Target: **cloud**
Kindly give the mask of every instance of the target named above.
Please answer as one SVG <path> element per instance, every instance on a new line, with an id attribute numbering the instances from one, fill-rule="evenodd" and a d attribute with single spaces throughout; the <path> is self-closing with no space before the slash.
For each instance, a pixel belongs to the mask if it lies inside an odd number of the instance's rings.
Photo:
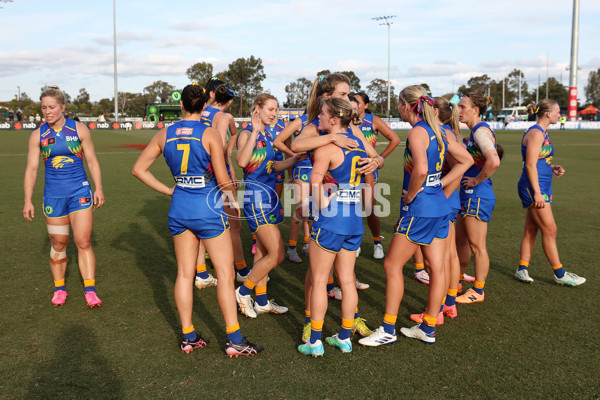
<path id="1" fill-rule="evenodd" d="M 448 76 L 469 71 L 470 67 L 464 63 L 448 61 L 437 61 L 433 63 L 416 64 L 409 67 L 408 71 L 409 75 L 429 77 L 442 76 Z"/>
<path id="2" fill-rule="evenodd" d="M 121 32 L 117 32 L 117 46 L 122 46 L 129 43 L 134 42 L 139 42 L 152 41 L 153 39 L 152 35 L 148 34 L 140 34 L 130 31 L 123 31 Z M 93 42 L 103 46 L 113 45 L 114 39 L 112 34 L 106 36 L 94 38 L 92 40 Z"/>
<path id="3" fill-rule="evenodd" d="M 153 46 L 159 48 L 171 48 L 185 46 L 195 46 L 205 48 L 215 48 L 216 44 L 214 40 L 210 39 L 206 39 L 200 38 L 192 39 L 182 37 L 178 38 L 170 38 L 162 40 L 162 39 L 153 42 Z"/>
<path id="4" fill-rule="evenodd" d="M 213 29 L 213 25 L 209 24 L 201 24 L 193 22 L 179 22 L 181 23 L 174 24 L 169 26 L 168 29 L 180 32 L 180 33 L 189 32 L 207 31 Z"/>

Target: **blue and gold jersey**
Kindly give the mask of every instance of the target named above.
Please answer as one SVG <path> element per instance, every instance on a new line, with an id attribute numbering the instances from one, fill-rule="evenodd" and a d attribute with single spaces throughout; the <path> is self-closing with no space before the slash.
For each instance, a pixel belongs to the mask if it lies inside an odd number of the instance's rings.
<path id="1" fill-rule="evenodd" d="M 448 198 L 450 205 L 454 212 L 461 209 L 459 189 L 457 188 Z M 454 136 L 458 142 L 458 138 L 457 133 L 453 131 L 452 127 L 449 125 L 441 125 L 444 130 L 447 137 L 450 134 L 454 135 Z M 442 178 L 449 172 L 451 168 L 448 163 L 446 158 L 442 172 Z M 463 144 L 460 141 L 459 144 Z"/>
<path id="2" fill-rule="evenodd" d="M 274 140 L 281 132 L 285 128 L 285 124 L 283 120 L 279 119 L 272 125 L 266 126 L 265 131 L 268 135 L 271 141 L 272 146 Z M 284 161 L 283 153 L 277 148 L 274 145 L 273 148 L 275 155 L 275 161 Z"/>
<path id="3" fill-rule="evenodd" d="M 247 166 L 243 168 L 244 176 L 244 180 L 257 182 L 268 186 L 274 188 L 276 176 L 273 166 L 275 159 L 275 155 L 269 135 L 262 130 L 257 136 L 256 143 L 249 162 Z M 248 125 L 245 129 L 246 130 L 252 131 L 252 126 Z"/>
<path id="4" fill-rule="evenodd" d="M 308 120 L 308 118 L 307 114 L 303 114 L 303 115 L 299 117 L 302 122 L 302 129 L 296 133 L 294 133 L 294 139 L 299 136 L 304 128 L 309 124 L 307 118 Z M 294 167 L 313 167 L 309 158 L 305 159 L 300 161 L 295 164 L 294 163 Z"/>
<path id="5" fill-rule="evenodd" d="M 182 120 L 168 127 L 163 152 L 165 160 L 175 180 L 176 185 L 172 196 L 169 217 L 181 219 L 201 219 L 223 211 L 220 201 L 221 192 L 216 187 L 216 181 L 211 163 L 211 157 L 202 144 L 202 138 L 207 125 L 198 121 Z"/>
<path id="6" fill-rule="evenodd" d="M 474 141 L 474 133 L 481 127 L 487 128 L 492 134 L 494 142 L 494 148 L 496 148 L 496 139 L 494 131 L 491 128 L 486 122 L 479 122 L 471 131 L 467 145 L 467 149 L 474 161 L 474 163 L 464 174 L 465 177 L 475 177 L 479 175 L 485 163 L 486 159 L 479 148 Z M 461 188 L 461 196 L 470 197 L 476 197 L 488 199 L 495 199 L 491 178 L 487 178 L 487 179 L 471 189 L 465 190 Z"/>
<path id="7" fill-rule="evenodd" d="M 210 106 L 206 106 L 202 112 L 201 115 L 201 122 L 210 127 L 214 126 L 213 125 L 213 121 L 215 117 L 217 114 L 222 112 L 222 111 L 214 107 Z M 231 137 L 231 133 L 229 128 L 228 126 L 226 140 L 228 143 Z"/>
<path id="8" fill-rule="evenodd" d="M 350 127 L 345 134 L 351 139 L 357 140 L 359 147 L 351 149 L 340 149 L 344 154 L 344 160 L 341 165 L 328 171 L 323 182 L 325 192 L 329 194 L 336 192 L 327 208 L 320 210 L 314 219 L 313 227 L 321 228 L 334 233 L 345 235 L 356 235 L 364 233 L 362 218 L 362 202 L 361 198 L 364 175 L 359 172 L 360 166 L 360 159 L 367 156 L 363 143 L 351 133 Z"/>
<path id="9" fill-rule="evenodd" d="M 374 148 L 375 148 L 377 142 L 378 136 L 378 132 L 375 131 L 373 127 L 373 114 L 367 113 L 366 112 L 365 117 L 359 127 L 368 143 Z"/>
<path id="10" fill-rule="evenodd" d="M 447 199 L 443 192 L 441 182 L 442 170 L 444 166 L 447 148 L 447 143 L 444 138 L 443 145 L 440 149 L 435 134 L 431 127 L 425 121 L 419 121 L 414 127 L 420 126 L 426 130 L 429 137 L 429 145 L 426 151 L 428 165 L 427 176 L 422 186 L 423 190 L 418 194 L 410 204 L 406 205 L 401 200 L 401 217 L 407 216 L 426 217 L 432 218 L 444 216 L 450 213 L 451 210 Z M 409 142 L 407 138 L 404 156 L 404 171 L 403 190 L 408 190 L 414 165 L 412 154 L 409 148 Z"/>
<path id="11" fill-rule="evenodd" d="M 71 197 L 76 193 L 83 188 L 90 189 L 89 184 L 83 163 L 83 152 L 80 139 L 77 132 L 76 125 L 76 121 L 69 119 L 65 119 L 65 123 L 60 131 L 55 131 L 45 122 L 40 128 L 40 147 L 45 169 L 45 178 L 44 197 L 51 198 L 62 198 Z"/>
<path id="12" fill-rule="evenodd" d="M 554 152 L 554 148 L 549 136 L 548 132 L 543 130 L 539 125 L 533 125 L 525 132 L 523 138 L 531 129 L 536 129 L 540 131 L 544 134 L 544 140 L 538 156 L 538 160 L 536 165 L 538 173 L 538 178 L 540 182 L 545 181 L 551 181 L 553 176 L 552 166 L 551 162 Z M 528 179 L 526 168 L 526 158 L 527 148 L 522 142 L 521 149 L 523 164 L 522 178 Z"/>

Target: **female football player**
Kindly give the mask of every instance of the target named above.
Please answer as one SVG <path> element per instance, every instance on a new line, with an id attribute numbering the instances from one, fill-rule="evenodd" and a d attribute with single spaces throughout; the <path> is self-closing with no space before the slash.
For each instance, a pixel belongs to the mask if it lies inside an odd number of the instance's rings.
<path id="1" fill-rule="evenodd" d="M 96 258 L 91 245 L 91 237 L 93 221 L 93 207 L 100 208 L 105 202 L 101 179 L 101 172 L 90 133 L 87 127 L 81 123 L 64 117 L 65 105 L 65 96 L 57 86 L 51 86 L 43 90 L 40 98 L 43 116 L 46 122 L 32 133 L 29 140 L 28 152 L 24 183 L 24 202 L 23 215 L 30 223 L 35 215 L 32 200 L 41 154 L 45 168 L 45 181 L 43 203 L 43 210 L 51 243 L 50 264 L 55 287 L 51 303 L 56 306 L 64 305 L 67 297 L 65 278 L 67 263 L 66 250 L 69 239 L 69 224 L 72 228 L 74 241 L 78 252 L 78 264 L 84 283 L 84 295 L 87 305 L 92 308 L 103 304 L 96 294 L 95 285 Z M 84 157 L 96 189 L 92 192 L 84 167 Z"/>

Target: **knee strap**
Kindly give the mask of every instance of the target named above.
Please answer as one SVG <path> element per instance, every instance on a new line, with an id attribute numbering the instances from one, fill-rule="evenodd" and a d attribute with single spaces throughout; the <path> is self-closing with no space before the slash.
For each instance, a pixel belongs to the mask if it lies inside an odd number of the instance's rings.
<path id="1" fill-rule="evenodd" d="M 51 235 L 55 234 L 58 235 L 64 235 L 68 236 L 69 234 L 69 226 L 68 224 L 64 225 L 52 225 L 48 224 L 47 226 L 48 232 Z"/>
<path id="2" fill-rule="evenodd" d="M 50 260 L 51 264 L 59 264 L 67 261 L 67 255 L 66 250 L 60 252 L 56 251 L 53 247 L 51 247 L 50 256 Z"/>

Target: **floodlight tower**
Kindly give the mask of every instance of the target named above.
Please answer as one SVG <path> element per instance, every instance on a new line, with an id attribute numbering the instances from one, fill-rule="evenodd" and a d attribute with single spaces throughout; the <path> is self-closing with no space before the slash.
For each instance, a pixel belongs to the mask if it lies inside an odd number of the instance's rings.
<path id="1" fill-rule="evenodd" d="M 393 15 L 391 16 L 384 16 L 372 18 L 372 20 L 381 21 L 380 25 L 387 25 L 388 29 L 388 72 L 387 89 L 388 93 L 387 112 L 388 119 L 391 117 L 390 112 L 390 95 L 391 97 L 390 91 L 391 87 L 390 74 L 390 28 L 393 23 L 391 20 L 397 16 Z"/>
<path id="2" fill-rule="evenodd" d="M 573 9 L 572 32 L 571 50 L 569 90 L 568 97 L 568 116 L 569 120 L 574 121 L 577 119 L 577 90 L 578 50 L 579 28 L 579 0 L 573 0 Z"/>
<path id="3" fill-rule="evenodd" d="M 118 122 L 118 97 L 117 76 L 117 47 L 116 24 L 116 7 L 115 0 L 113 0 L 113 36 L 114 58 L 114 107 L 115 121 Z"/>

